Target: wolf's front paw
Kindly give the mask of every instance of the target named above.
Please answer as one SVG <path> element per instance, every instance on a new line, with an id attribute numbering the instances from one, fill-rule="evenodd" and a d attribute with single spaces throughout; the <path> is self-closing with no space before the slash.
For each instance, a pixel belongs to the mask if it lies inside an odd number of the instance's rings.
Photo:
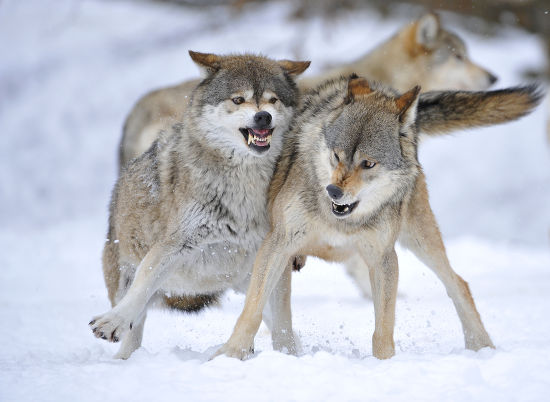
<path id="1" fill-rule="evenodd" d="M 393 338 L 388 336 L 384 337 L 380 337 L 375 334 L 373 336 L 372 343 L 373 355 L 378 359 L 389 359 L 395 355 L 395 348 Z"/>
<path id="2" fill-rule="evenodd" d="M 488 334 L 484 330 L 483 333 L 476 335 L 478 336 L 470 335 L 465 335 L 465 344 L 466 348 L 470 350 L 477 351 L 483 348 L 487 347 L 495 349 L 495 347 L 490 338 Z"/>
<path id="3" fill-rule="evenodd" d="M 226 343 L 212 356 L 210 360 L 222 355 L 225 355 L 229 357 L 236 358 L 242 360 L 246 360 L 254 354 L 254 346 L 246 347 L 245 348 L 241 347 L 236 347 L 232 346 L 228 343 Z"/>
<path id="4" fill-rule="evenodd" d="M 112 310 L 107 313 L 96 317 L 92 319 L 89 324 L 95 336 L 110 342 L 118 342 L 126 332 L 132 328 L 133 323 L 122 315 Z"/>

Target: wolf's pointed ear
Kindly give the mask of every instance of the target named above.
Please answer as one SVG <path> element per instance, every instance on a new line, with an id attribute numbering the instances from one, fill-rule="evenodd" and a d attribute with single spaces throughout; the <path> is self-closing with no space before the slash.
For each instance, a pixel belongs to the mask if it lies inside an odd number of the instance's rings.
<path id="1" fill-rule="evenodd" d="M 304 72 L 308 68 L 311 63 L 310 61 L 300 61 L 282 60 L 276 61 L 282 69 L 287 73 L 292 76 L 296 76 Z"/>
<path id="2" fill-rule="evenodd" d="M 434 13 L 428 13 L 419 19 L 416 24 L 416 42 L 421 45 L 427 48 L 431 48 L 434 46 L 440 27 L 440 21 L 438 15 Z"/>
<path id="3" fill-rule="evenodd" d="M 400 122 L 405 124 L 407 126 L 415 123 L 417 106 L 418 100 L 418 96 L 420 92 L 421 87 L 417 85 L 413 88 L 402 95 L 395 100 L 395 104 L 398 111 L 399 117 Z"/>
<path id="4" fill-rule="evenodd" d="M 210 74 L 216 71 L 220 68 L 220 64 L 222 57 L 214 54 L 204 53 L 197 52 L 189 50 L 189 54 L 192 60 L 201 68 L 202 72 L 206 75 Z"/>
<path id="5" fill-rule="evenodd" d="M 347 95 L 344 101 L 345 104 L 349 104 L 354 100 L 356 96 L 365 95 L 372 93 L 373 91 L 368 81 L 364 78 L 358 77 L 353 75 L 348 82 L 348 88 Z"/>

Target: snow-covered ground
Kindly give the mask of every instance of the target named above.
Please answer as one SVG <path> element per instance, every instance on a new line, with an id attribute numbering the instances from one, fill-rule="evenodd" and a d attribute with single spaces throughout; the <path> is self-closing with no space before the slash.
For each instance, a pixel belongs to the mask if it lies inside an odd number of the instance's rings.
<path id="1" fill-rule="evenodd" d="M 106 229 L 108 197 L 116 177 L 116 149 L 124 117 L 138 97 L 151 88 L 175 83 L 198 74 L 187 55 L 187 49 L 218 52 L 255 51 L 274 57 L 312 59 L 311 74 L 336 60 L 352 60 L 405 24 L 406 17 L 384 20 L 372 12 L 357 12 L 327 23 L 319 19 L 296 21 L 287 18 L 291 8 L 282 3 L 256 6 L 237 13 L 221 7 L 213 12 L 136 2 L 5 0 L 0 3 L 0 297 L 0 401 L 149 400 L 375 400 L 528 401 L 545 400 L 550 391 L 550 253 L 548 248 L 550 221 L 550 159 L 544 132 L 547 104 L 517 123 L 424 141 L 419 155 L 426 171 L 433 206 L 443 231 L 453 267 L 469 282 L 482 317 L 498 349 L 475 353 L 464 350 L 461 329 L 452 305 L 435 276 L 406 251 L 399 251 L 401 273 L 395 336 L 397 355 L 387 362 L 372 358 L 370 339 L 374 323 L 372 302 L 365 300 L 339 266 L 312 259 L 293 281 L 293 321 L 304 350 L 298 358 L 271 351 L 269 332 L 262 326 L 256 340 L 257 356 L 244 363 L 224 357 L 208 362 L 209 355 L 227 339 L 243 304 L 243 295 L 228 293 L 222 306 L 192 317 L 155 311 L 148 316 L 143 347 L 126 362 L 111 359 L 117 347 L 93 337 L 87 326 L 90 317 L 109 309 L 99 258 Z M 543 65 L 542 46 L 535 36 L 507 29 L 494 38 L 483 38 L 454 28 L 467 40 L 473 58 L 500 76 L 499 87 L 521 83 L 521 69 Z"/>

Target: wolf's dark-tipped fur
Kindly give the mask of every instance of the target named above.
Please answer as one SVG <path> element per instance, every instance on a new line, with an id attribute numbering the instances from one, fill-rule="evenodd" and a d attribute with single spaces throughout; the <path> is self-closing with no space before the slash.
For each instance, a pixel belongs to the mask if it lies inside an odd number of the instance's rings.
<path id="1" fill-rule="evenodd" d="M 417 125 L 424 134 L 436 135 L 458 130 L 493 125 L 507 122 L 521 118 L 530 112 L 539 104 L 543 97 L 543 93 L 538 85 L 529 85 L 498 90 L 473 92 L 465 91 L 434 91 L 421 94 L 419 99 Z"/>
<path id="2" fill-rule="evenodd" d="M 182 312 L 189 313 L 197 313 L 203 310 L 204 308 L 218 305 L 222 292 L 200 295 L 194 296 L 182 295 L 180 296 L 164 297 L 164 303 L 168 308 Z"/>

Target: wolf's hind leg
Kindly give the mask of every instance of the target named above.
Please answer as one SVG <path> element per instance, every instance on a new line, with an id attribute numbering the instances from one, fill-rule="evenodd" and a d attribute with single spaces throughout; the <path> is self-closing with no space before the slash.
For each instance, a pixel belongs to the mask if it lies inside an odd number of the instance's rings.
<path id="1" fill-rule="evenodd" d="M 452 300 L 461 322 L 464 334 L 466 349 L 478 350 L 484 347 L 495 347 L 484 327 L 476 307 L 468 285 L 452 268 L 448 260 L 443 242 L 434 216 L 429 204 L 427 190 L 424 176 L 422 173 L 417 179 L 416 188 L 412 196 L 400 234 L 400 242 L 409 249 L 425 264 L 435 273 L 445 286 L 447 293 Z"/>
<path id="2" fill-rule="evenodd" d="M 353 254 L 350 258 L 343 263 L 347 273 L 348 273 L 360 290 L 363 296 L 367 299 L 372 299 L 372 289 L 371 287 L 369 270 L 366 264 L 362 258 L 357 254 Z"/>
<path id="3" fill-rule="evenodd" d="M 140 347 L 142 342 L 146 314 L 143 314 L 143 317 L 135 322 L 130 330 L 126 334 L 122 339 L 120 347 L 118 351 L 114 356 L 114 358 L 119 359 L 128 359 L 132 353 Z"/>
<path id="4" fill-rule="evenodd" d="M 299 352 L 292 326 L 291 301 L 291 280 L 294 258 L 291 258 L 286 268 L 271 295 L 264 311 L 264 321 L 270 327 L 273 347 L 276 350 L 295 355 Z M 267 320 L 265 319 L 266 313 L 271 317 Z"/>

